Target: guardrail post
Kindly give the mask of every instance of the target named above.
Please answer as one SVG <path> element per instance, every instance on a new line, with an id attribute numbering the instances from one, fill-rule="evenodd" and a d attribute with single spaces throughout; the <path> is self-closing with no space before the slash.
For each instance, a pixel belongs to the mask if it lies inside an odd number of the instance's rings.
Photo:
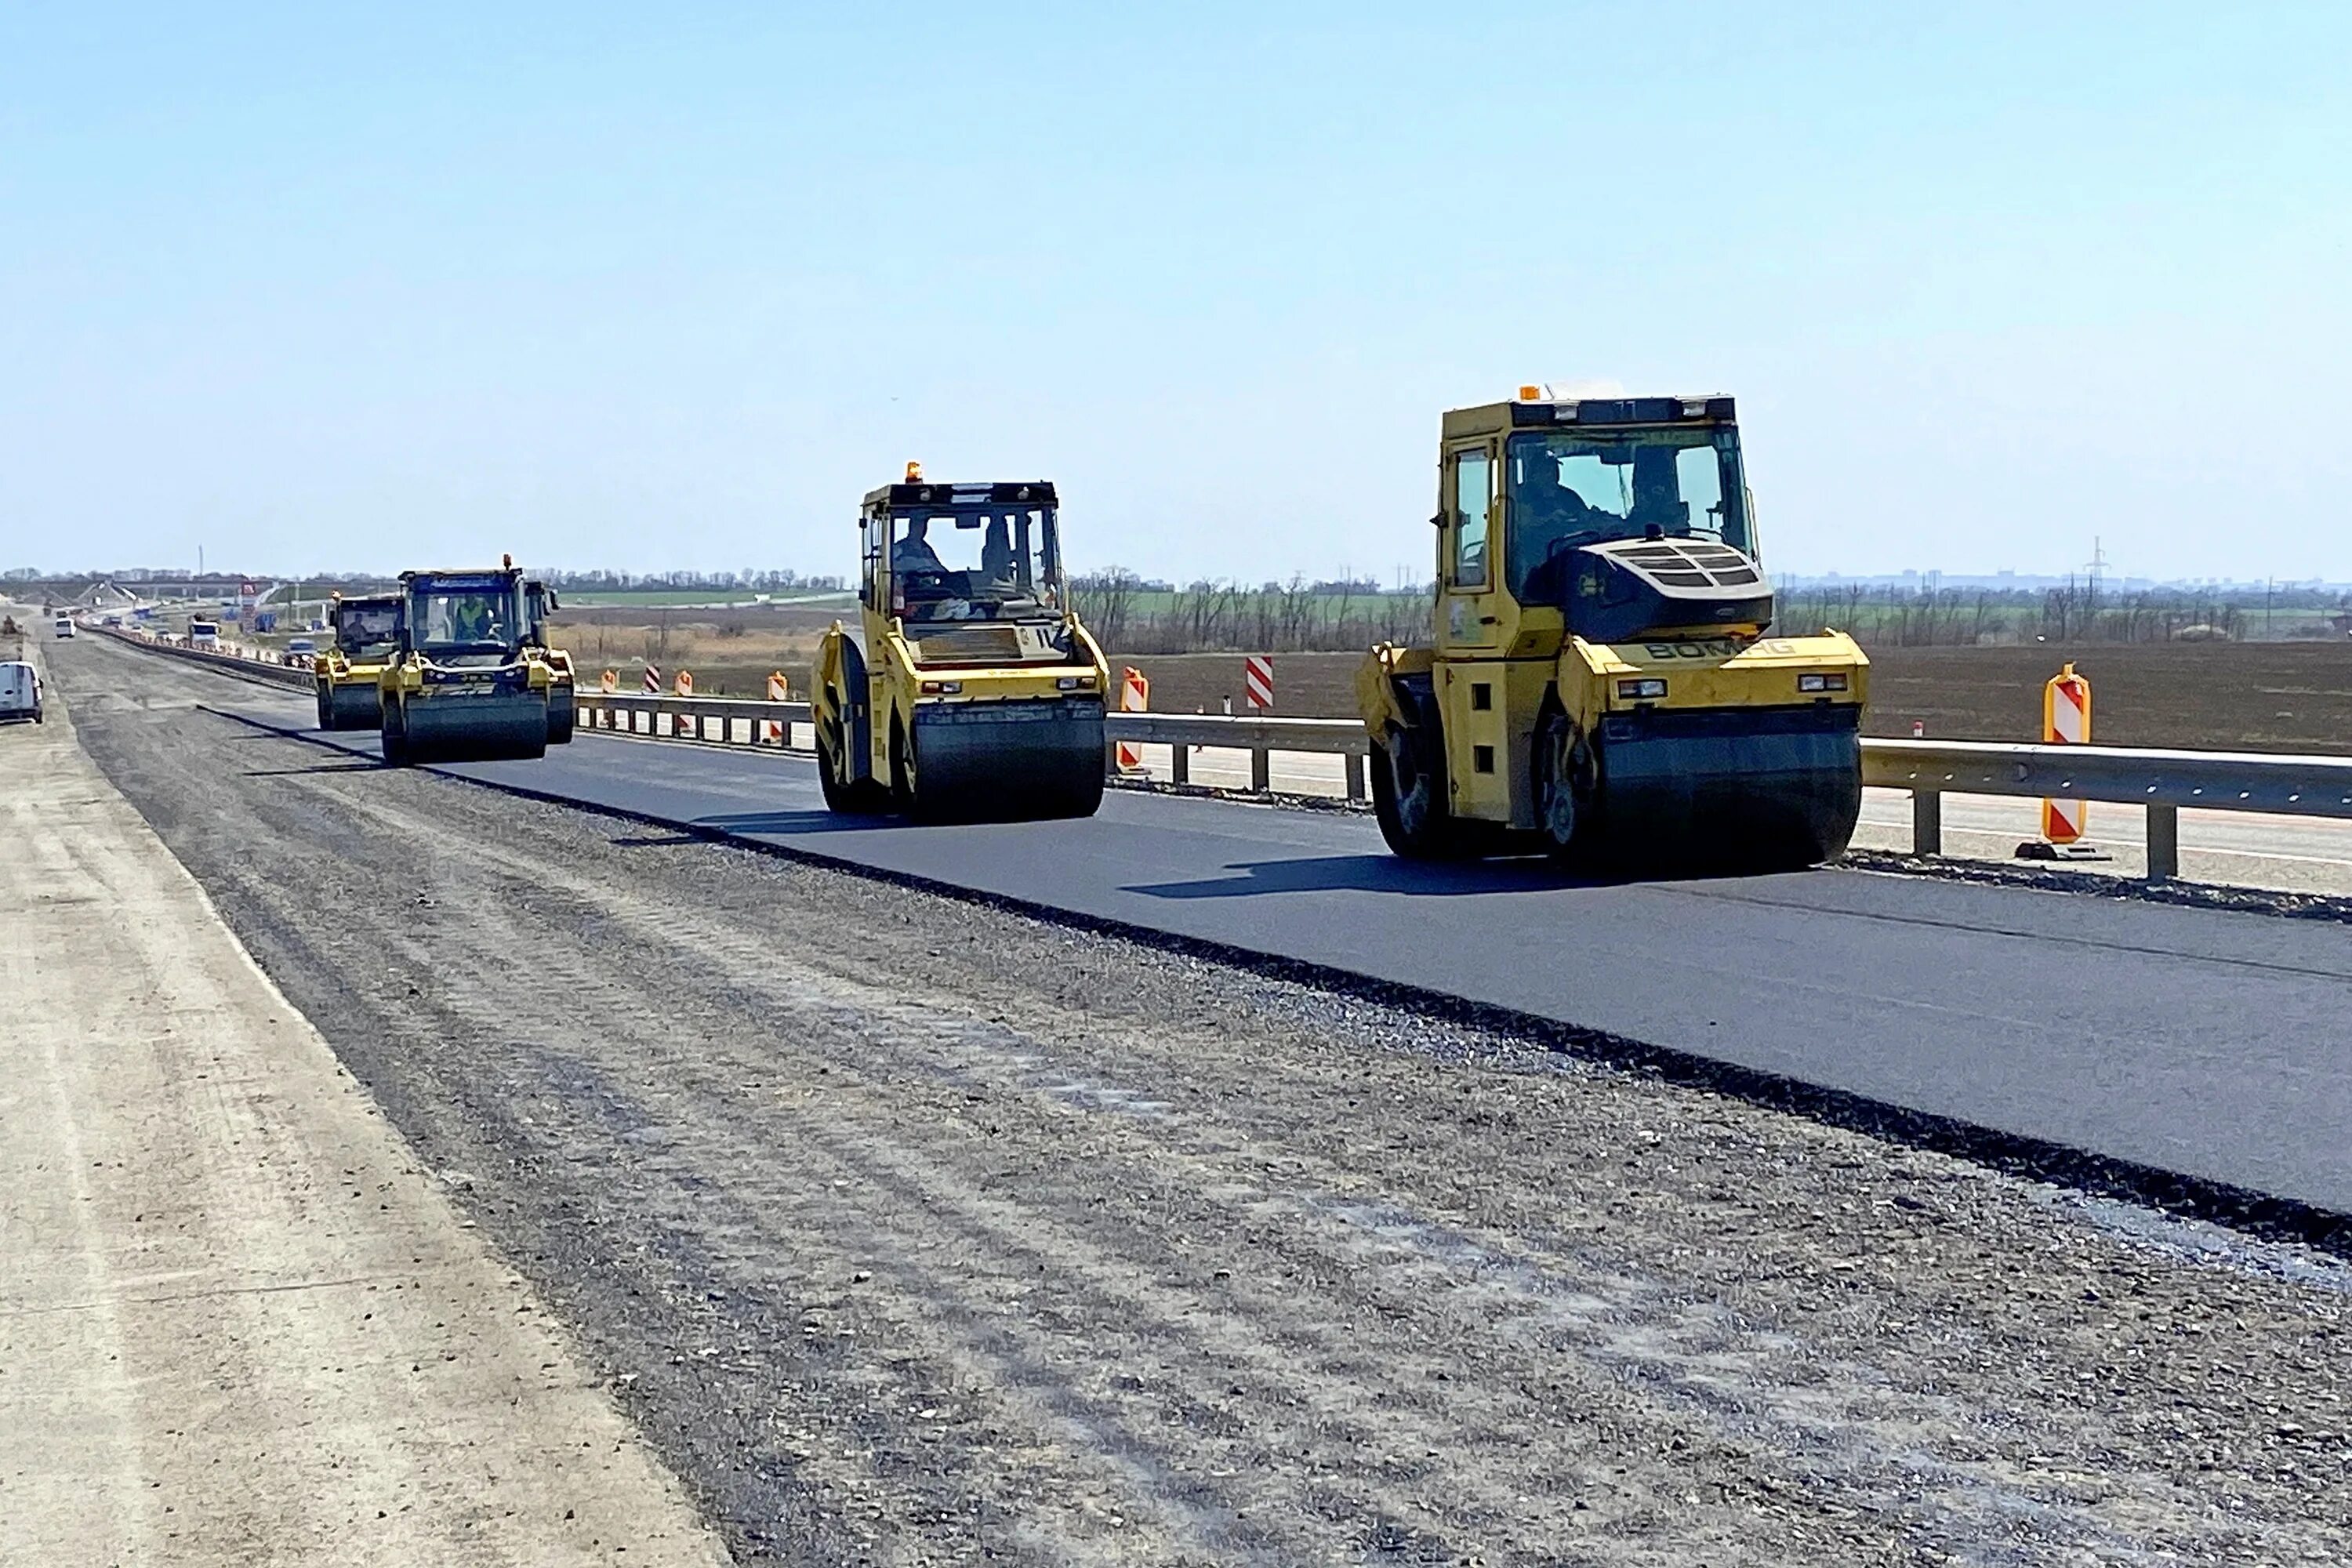
<path id="1" fill-rule="evenodd" d="M 1940 856 L 1943 851 L 1941 826 L 1940 792 L 1917 787 L 1912 793 L 1914 845 L 1913 853 L 1919 856 Z"/>
<path id="2" fill-rule="evenodd" d="M 1173 784 L 1182 785 L 1189 784 L 1189 762 L 1191 747 L 1181 741 L 1171 744 L 1171 777 Z"/>
<path id="3" fill-rule="evenodd" d="M 1270 789 L 1270 752 L 1265 748 L 1254 748 L 1251 752 L 1251 791 L 1257 793 L 1267 793 Z"/>
<path id="4" fill-rule="evenodd" d="M 2167 804 L 2150 804 L 2146 809 L 2147 868 L 2147 879 L 2153 883 L 2178 878 L 2179 868 L 2178 806 Z"/>
<path id="5" fill-rule="evenodd" d="M 1344 753 L 1343 763 L 1344 767 L 1346 797 L 1350 803 L 1361 803 L 1365 797 L 1365 758 L 1354 752 Z"/>

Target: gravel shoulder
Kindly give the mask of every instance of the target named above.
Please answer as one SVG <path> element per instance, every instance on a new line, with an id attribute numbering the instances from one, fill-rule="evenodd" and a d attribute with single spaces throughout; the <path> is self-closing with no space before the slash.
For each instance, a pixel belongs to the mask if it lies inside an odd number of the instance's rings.
<path id="1" fill-rule="evenodd" d="M 529 1281 L 497 1259 L 308 1024 L 254 965 L 187 873 L 76 745 L 70 702 L 51 702 L 47 724 L 0 730 L 0 1556 L 8 1563 L 387 1564 L 717 1563 L 725 1553 L 608 1396 L 595 1387 Z"/>
<path id="2" fill-rule="evenodd" d="M 219 679 L 94 644 L 57 661 L 87 746 L 480 1228 L 550 1303 L 740 1557 L 827 1562 L 1845 1563 L 2337 1563 L 2352 1556 L 2352 1280 L 2339 1263 L 2046 1188 L 1425 1018 L 953 901 L 414 773 L 392 773 L 202 711 Z"/>

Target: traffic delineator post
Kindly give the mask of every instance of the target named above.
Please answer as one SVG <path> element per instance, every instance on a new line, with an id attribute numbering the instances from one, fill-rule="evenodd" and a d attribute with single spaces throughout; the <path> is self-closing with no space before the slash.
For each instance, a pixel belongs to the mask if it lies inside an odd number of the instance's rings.
<path id="1" fill-rule="evenodd" d="M 604 694 L 614 694 L 617 691 L 618 679 L 617 669 L 606 668 L 602 673 L 600 679 L 600 689 Z"/>
<path id="2" fill-rule="evenodd" d="M 787 679 L 781 671 L 772 671 L 767 679 L 766 698 L 769 701 L 782 703 L 789 700 L 789 687 Z M 785 744 L 787 737 L 782 721 L 771 720 L 764 722 L 764 738 L 768 743 L 780 746 Z"/>
<path id="3" fill-rule="evenodd" d="M 645 668 L 643 679 L 643 688 L 646 694 L 652 695 L 659 695 L 662 690 L 662 675 L 658 667 L 649 663 Z"/>
<path id="4" fill-rule="evenodd" d="M 2044 687 L 2042 742 L 2050 745 L 2089 744 L 2092 734 L 2092 692 L 2087 679 L 2079 674 L 2070 661 Z M 2041 839 L 2020 844 L 2017 853 L 2021 858 L 2046 859 L 2107 859 L 2111 857 L 2086 842 L 2087 804 L 2080 799 L 2045 797 L 2042 802 Z"/>
<path id="5" fill-rule="evenodd" d="M 1142 673 L 1131 667 L 1123 668 L 1119 704 L 1121 712 L 1148 712 L 1149 680 Z M 1117 765 L 1121 772 L 1135 772 L 1142 769 L 1143 760 L 1139 746 L 1122 741 L 1116 744 Z"/>
<path id="6" fill-rule="evenodd" d="M 1270 656 L 1245 656 L 1244 664 L 1245 694 L 1250 709 L 1263 710 L 1271 709 L 1275 702 L 1274 667 Z"/>
<path id="7" fill-rule="evenodd" d="M 690 738 L 696 734 L 698 721 L 687 714 L 681 713 L 675 716 L 674 735 L 682 738 Z M 693 694 L 693 679 L 689 670 L 680 669 L 676 675 L 673 687 L 673 695 L 681 698 L 690 698 Z"/>

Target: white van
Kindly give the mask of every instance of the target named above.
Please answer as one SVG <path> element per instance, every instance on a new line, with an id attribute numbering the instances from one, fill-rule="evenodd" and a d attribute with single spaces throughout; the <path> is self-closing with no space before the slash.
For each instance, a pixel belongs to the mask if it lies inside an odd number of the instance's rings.
<path id="1" fill-rule="evenodd" d="M 75 636 L 74 624 L 70 616 L 60 616 L 56 618 L 54 624 L 54 636 L 59 638 L 70 638 Z"/>
<path id="2" fill-rule="evenodd" d="M 192 647 L 201 649 L 216 649 L 218 646 L 218 626 L 216 622 L 192 619 L 188 624 L 189 643 Z"/>
<path id="3" fill-rule="evenodd" d="M 41 684 L 37 673 L 29 663 L 18 661 L 0 661 L 0 723 L 30 721 L 37 723 L 43 721 Z"/>

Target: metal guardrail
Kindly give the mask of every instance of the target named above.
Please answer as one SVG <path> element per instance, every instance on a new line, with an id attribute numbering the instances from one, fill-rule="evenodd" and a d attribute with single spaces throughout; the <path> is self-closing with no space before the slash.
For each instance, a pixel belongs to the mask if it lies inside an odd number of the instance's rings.
<path id="1" fill-rule="evenodd" d="M 1269 791 L 1273 752 L 1339 754 L 1343 760 L 1346 794 L 1352 802 L 1365 799 L 1364 763 L 1370 745 L 1361 723 L 1347 720 L 1112 712 L 1106 717 L 1106 742 L 1169 745 L 1171 749 L 1171 778 L 1176 784 L 1188 784 L 1192 749 L 1208 748 L 1248 752 L 1253 791 Z M 576 698 L 580 726 L 598 731 L 723 743 L 766 744 L 764 725 L 781 723 L 787 744 L 797 728 L 813 722 L 808 703 L 583 690 Z"/>
<path id="2" fill-rule="evenodd" d="M 1942 854 L 1942 796 L 1948 794 L 2033 798 L 2056 797 L 2140 805 L 2147 811 L 2147 875 L 2154 881 L 2179 876 L 2179 810 L 2183 807 L 2352 819 L 2352 757 L 1866 738 L 1862 743 L 1864 784 L 1906 791 L 1913 796 L 1914 853 Z M 1173 781 L 1185 784 L 1193 747 L 1244 751 L 1251 754 L 1252 790 L 1267 791 L 1273 752 L 1339 754 L 1345 759 L 1348 797 L 1362 801 L 1369 737 L 1357 721 L 1243 716 L 1112 713 L 1106 723 L 1109 740 L 1171 746 Z M 646 695 L 583 693 L 581 711 L 604 704 L 614 714 L 650 716 L 639 733 L 659 733 L 684 720 L 690 738 L 709 738 L 704 719 L 728 721 L 719 738 L 729 741 L 736 720 L 757 736 L 760 721 L 809 723 L 808 704 Z"/>
<path id="3" fill-rule="evenodd" d="M 2139 805 L 2147 811 L 2147 877 L 2159 881 L 2179 876 L 2179 813 L 2181 807 L 2352 820 L 2352 757 L 1944 741 L 1865 739 L 1862 744 L 1864 785 L 1906 791 L 1913 798 L 1914 853 L 1940 855 L 1944 795 L 2073 799 Z M 1253 791 L 1268 791 L 1273 753 L 1336 754 L 1343 758 L 1348 798 L 1364 800 L 1368 736 L 1355 720 L 1114 712 L 1107 717 L 1108 741 L 1171 746 L 1174 782 L 1188 783 L 1190 752 L 1200 747 L 1248 752 Z M 593 731 L 718 743 L 765 745 L 772 724 L 788 748 L 812 719 L 809 703 L 726 698 L 603 692 L 588 688 L 576 694 L 580 726 Z M 121 639 L 306 689 L 313 683 L 309 671 L 246 656 L 205 652 L 118 630 Z"/>
<path id="4" fill-rule="evenodd" d="M 2143 805 L 2146 809 L 2148 877 L 2155 881 L 2179 875 L 2179 812 L 2181 807 L 2352 819 L 2352 757 L 1915 740 L 1865 740 L 1863 743 L 1864 784 L 1912 793 L 1915 854 L 1941 854 L 1941 798 L 1945 794 L 2074 799 Z"/>

